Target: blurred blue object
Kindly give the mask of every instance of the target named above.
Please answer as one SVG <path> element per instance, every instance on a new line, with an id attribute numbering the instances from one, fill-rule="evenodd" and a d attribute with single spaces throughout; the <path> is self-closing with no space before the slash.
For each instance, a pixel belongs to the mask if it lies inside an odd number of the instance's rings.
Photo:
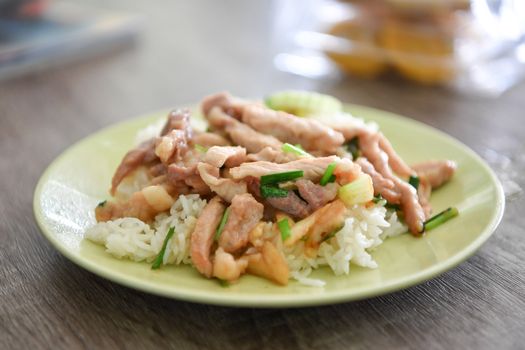
<path id="1" fill-rule="evenodd" d="M 141 26 L 141 18 L 135 15 L 94 12 L 88 11 L 84 8 L 62 4 L 53 4 L 40 15 L 29 20 L 6 16 L 0 16 L 0 79 L 43 69 L 77 60 L 89 58 L 107 51 L 122 47 L 133 42 L 136 38 Z"/>

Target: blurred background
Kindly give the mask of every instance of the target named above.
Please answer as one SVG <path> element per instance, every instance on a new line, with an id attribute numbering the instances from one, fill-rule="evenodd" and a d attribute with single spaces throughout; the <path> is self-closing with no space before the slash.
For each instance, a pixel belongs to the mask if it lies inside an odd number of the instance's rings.
<path id="1" fill-rule="evenodd" d="M 511 164 L 522 152 L 522 135 L 511 125 L 498 122 L 499 115 L 505 113 L 515 119 L 521 103 L 520 91 L 525 73 L 525 0 L 360 0 L 346 1 L 324 0 L 168 1 L 88 0 L 0 0 L 0 118 L 40 115 L 40 121 L 54 127 L 60 123 L 70 131 L 59 134 L 51 154 L 105 125 L 154 110 L 195 102 L 207 94 L 226 89 L 239 96 L 261 97 L 280 89 L 314 90 L 334 95 L 344 101 L 390 110 L 434 125 L 459 138 L 495 164 Z M 469 118 L 479 119 L 474 127 Z M 488 134 L 479 127 L 491 128 Z"/>

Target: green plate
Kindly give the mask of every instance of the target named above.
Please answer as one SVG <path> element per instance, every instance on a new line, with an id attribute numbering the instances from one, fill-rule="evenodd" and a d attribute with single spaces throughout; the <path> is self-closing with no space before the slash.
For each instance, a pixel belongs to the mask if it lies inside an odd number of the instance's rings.
<path id="1" fill-rule="evenodd" d="M 66 257 L 80 266 L 98 275 L 123 285 L 147 292 L 183 300 L 220 305 L 255 307 L 291 307 L 327 304 L 366 298 L 406 288 L 434 277 L 455 266 L 469 257 L 488 239 L 498 225 L 504 210 L 504 196 L 501 185 L 489 167 L 469 148 L 446 134 L 415 121 L 389 113 L 365 107 L 349 105 L 348 110 L 357 116 L 376 121 L 404 159 L 409 163 L 431 159 L 451 159 L 457 162 L 458 170 L 452 181 L 434 193 L 431 200 L 435 213 L 450 206 L 457 206 L 460 216 L 419 238 L 415 238 L 408 234 L 389 239 L 372 253 L 379 266 L 376 270 L 352 266 L 349 276 L 336 276 L 326 267 L 313 272 L 312 277 L 326 280 L 326 287 L 306 287 L 292 280 L 287 287 L 278 286 L 263 279 L 247 275 L 243 276 L 238 283 L 225 288 L 214 280 L 205 279 L 189 266 L 169 266 L 153 271 L 148 264 L 116 259 L 104 252 L 104 248 L 82 239 L 84 230 L 95 222 L 93 210 L 97 203 L 107 197 L 112 174 L 124 154 L 132 145 L 136 131 L 163 116 L 159 113 L 121 123 L 102 130 L 82 140 L 68 149 L 49 166 L 40 179 L 34 194 L 34 211 L 36 219 L 45 237 Z"/>

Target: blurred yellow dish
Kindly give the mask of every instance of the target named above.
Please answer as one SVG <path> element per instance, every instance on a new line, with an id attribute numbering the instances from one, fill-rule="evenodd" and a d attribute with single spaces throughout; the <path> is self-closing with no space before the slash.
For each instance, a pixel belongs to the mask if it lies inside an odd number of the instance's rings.
<path id="1" fill-rule="evenodd" d="M 338 65 L 340 69 L 347 73 L 363 77 L 375 77 L 384 71 L 387 67 L 383 57 L 372 51 L 377 45 L 376 33 L 372 26 L 367 26 L 362 21 L 356 20 L 348 20 L 336 23 L 329 31 L 329 34 L 346 39 L 350 40 L 356 44 L 352 51 L 343 53 L 340 52 L 326 51 L 326 54 Z"/>
<path id="2" fill-rule="evenodd" d="M 389 58 L 394 67 L 402 74 L 408 78 L 419 82 L 428 84 L 445 82 L 451 80 L 455 75 L 455 71 L 453 65 L 449 64 L 454 54 L 454 47 L 453 38 L 437 28 L 415 23 L 408 23 L 395 19 L 388 19 L 384 23 L 380 36 L 380 44 L 388 53 Z"/>

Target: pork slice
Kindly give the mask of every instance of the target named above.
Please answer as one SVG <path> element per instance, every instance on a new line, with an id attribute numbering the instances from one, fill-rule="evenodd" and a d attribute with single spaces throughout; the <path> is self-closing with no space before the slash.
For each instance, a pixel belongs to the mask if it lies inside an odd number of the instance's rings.
<path id="1" fill-rule="evenodd" d="M 389 141 L 384 135 L 380 133 L 379 136 L 379 145 L 382 150 L 386 153 L 388 157 L 388 161 L 391 168 L 395 173 L 404 178 L 408 178 L 409 176 L 414 175 L 414 170 L 411 169 L 395 151 Z"/>
<path id="2" fill-rule="evenodd" d="M 215 233 L 223 214 L 225 206 L 219 196 L 215 196 L 204 208 L 199 217 L 196 223 L 195 228 L 191 235 L 190 247 L 190 251 L 192 262 L 198 271 L 207 277 L 211 277 L 213 272 L 213 266 L 210 258 L 211 250 Z"/>
<path id="3" fill-rule="evenodd" d="M 204 162 L 200 162 L 197 166 L 198 173 L 204 182 L 208 185 L 210 189 L 221 197 L 228 202 L 231 202 L 236 195 L 247 193 L 246 183 L 242 181 L 236 181 L 231 179 L 225 178 L 220 177 L 220 169 Z"/>
<path id="4" fill-rule="evenodd" d="M 400 194 L 396 192 L 395 185 L 393 181 L 384 177 L 378 172 L 375 169 L 371 163 L 365 158 L 359 157 L 356 161 L 357 164 L 360 165 L 363 172 L 371 176 L 374 188 L 374 194 L 377 195 L 379 194 L 389 202 L 389 203 L 396 204 L 400 202 Z"/>
<path id="5" fill-rule="evenodd" d="M 168 134 L 173 130 L 181 130 L 184 132 L 187 139 L 191 139 L 193 135 L 190 119 L 191 115 L 190 111 L 186 109 L 177 109 L 172 111 L 168 115 L 167 120 L 161 132 L 160 136 L 164 136 Z"/>
<path id="6" fill-rule="evenodd" d="M 211 126 L 215 129 L 225 132 L 228 137 L 236 144 L 245 148 L 250 153 L 256 153 L 267 147 L 270 147 L 277 150 L 281 150 L 282 144 L 277 138 L 270 135 L 265 135 L 256 131 L 249 126 L 240 122 L 227 114 L 219 108 L 212 108 L 208 116 L 208 120 Z"/>
<path id="7" fill-rule="evenodd" d="M 262 220 L 264 207 L 261 203 L 257 202 L 251 194 L 246 193 L 244 194 L 234 196 L 231 203 L 229 216 L 219 239 L 219 246 L 223 248 L 225 252 L 232 253 L 237 252 L 247 245 L 250 231 Z"/>
<path id="8" fill-rule="evenodd" d="M 264 200 L 273 207 L 282 211 L 296 218 L 303 218 L 309 215 L 310 211 L 309 205 L 298 196 L 296 195 L 294 191 L 288 191 L 287 197 L 269 197 Z"/>
<path id="9" fill-rule="evenodd" d="M 152 162 L 155 158 L 154 149 L 155 143 L 155 139 L 151 139 L 140 144 L 137 148 L 133 149 L 126 153 L 114 174 L 112 180 L 112 185 L 110 191 L 111 195 L 115 195 L 116 189 L 122 180 L 140 166 Z"/>
<path id="10" fill-rule="evenodd" d="M 329 157 L 309 158 L 304 158 L 286 163 L 279 164 L 271 162 L 263 161 L 244 163 L 237 167 L 230 169 L 230 173 L 233 179 L 242 179 L 249 176 L 259 178 L 264 175 L 295 170 L 303 170 L 304 174 L 303 178 L 316 182 L 318 182 L 324 173 L 328 165 L 333 162 L 337 162 L 340 158 L 336 156 L 327 156 Z M 356 165 L 355 165 L 356 169 L 360 168 Z"/>
<path id="11" fill-rule="evenodd" d="M 308 203 L 309 207 L 309 212 L 312 212 L 320 208 L 337 197 L 338 186 L 334 183 L 330 183 L 323 186 L 316 184 L 309 180 L 301 179 L 295 182 L 295 183 L 300 194 L 303 199 Z"/>
<path id="12" fill-rule="evenodd" d="M 276 111 L 257 105 L 249 105 L 244 108 L 242 116 L 242 121 L 261 133 L 272 135 L 281 141 L 293 144 L 301 144 L 306 150 L 320 150 L 328 152 L 333 152 L 344 143 L 344 138 L 342 134 L 314 119 L 300 118 L 284 112 Z"/>
<path id="13" fill-rule="evenodd" d="M 252 153 L 247 155 L 247 160 L 252 162 L 257 161 L 266 161 L 276 163 L 286 163 L 301 158 L 291 153 L 285 153 L 280 150 L 275 149 L 271 147 L 265 147 L 260 151 L 256 153 Z"/>
<path id="14" fill-rule="evenodd" d="M 227 167 L 237 166 L 243 163 L 246 159 L 246 149 L 242 147 L 238 146 L 214 146 L 209 148 L 204 156 L 203 161 L 215 167 L 220 168 L 224 165 Z"/>
<path id="15" fill-rule="evenodd" d="M 432 160 L 413 165 L 412 169 L 413 168 L 416 172 L 419 177 L 424 178 L 429 182 L 430 186 L 434 189 L 439 187 L 449 180 L 453 175 L 457 167 L 456 163 L 452 161 L 448 160 Z"/>
<path id="16" fill-rule="evenodd" d="M 209 148 L 213 146 L 229 146 L 230 142 L 225 138 L 218 134 L 209 132 L 200 132 L 202 133 L 195 134 L 193 138 L 193 143 L 196 144 L 200 145 L 204 147 Z"/>
<path id="17" fill-rule="evenodd" d="M 180 161 L 188 151 L 193 135 L 192 128 L 190 122 L 190 112 L 187 110 L 174 110 L 168 115 L 168 119 L 161 133 L 161 136 L 156 140 L 155 149 L 155 153 L 161 160 L 164 164 L 169 164 L 175 161 Z"/>

